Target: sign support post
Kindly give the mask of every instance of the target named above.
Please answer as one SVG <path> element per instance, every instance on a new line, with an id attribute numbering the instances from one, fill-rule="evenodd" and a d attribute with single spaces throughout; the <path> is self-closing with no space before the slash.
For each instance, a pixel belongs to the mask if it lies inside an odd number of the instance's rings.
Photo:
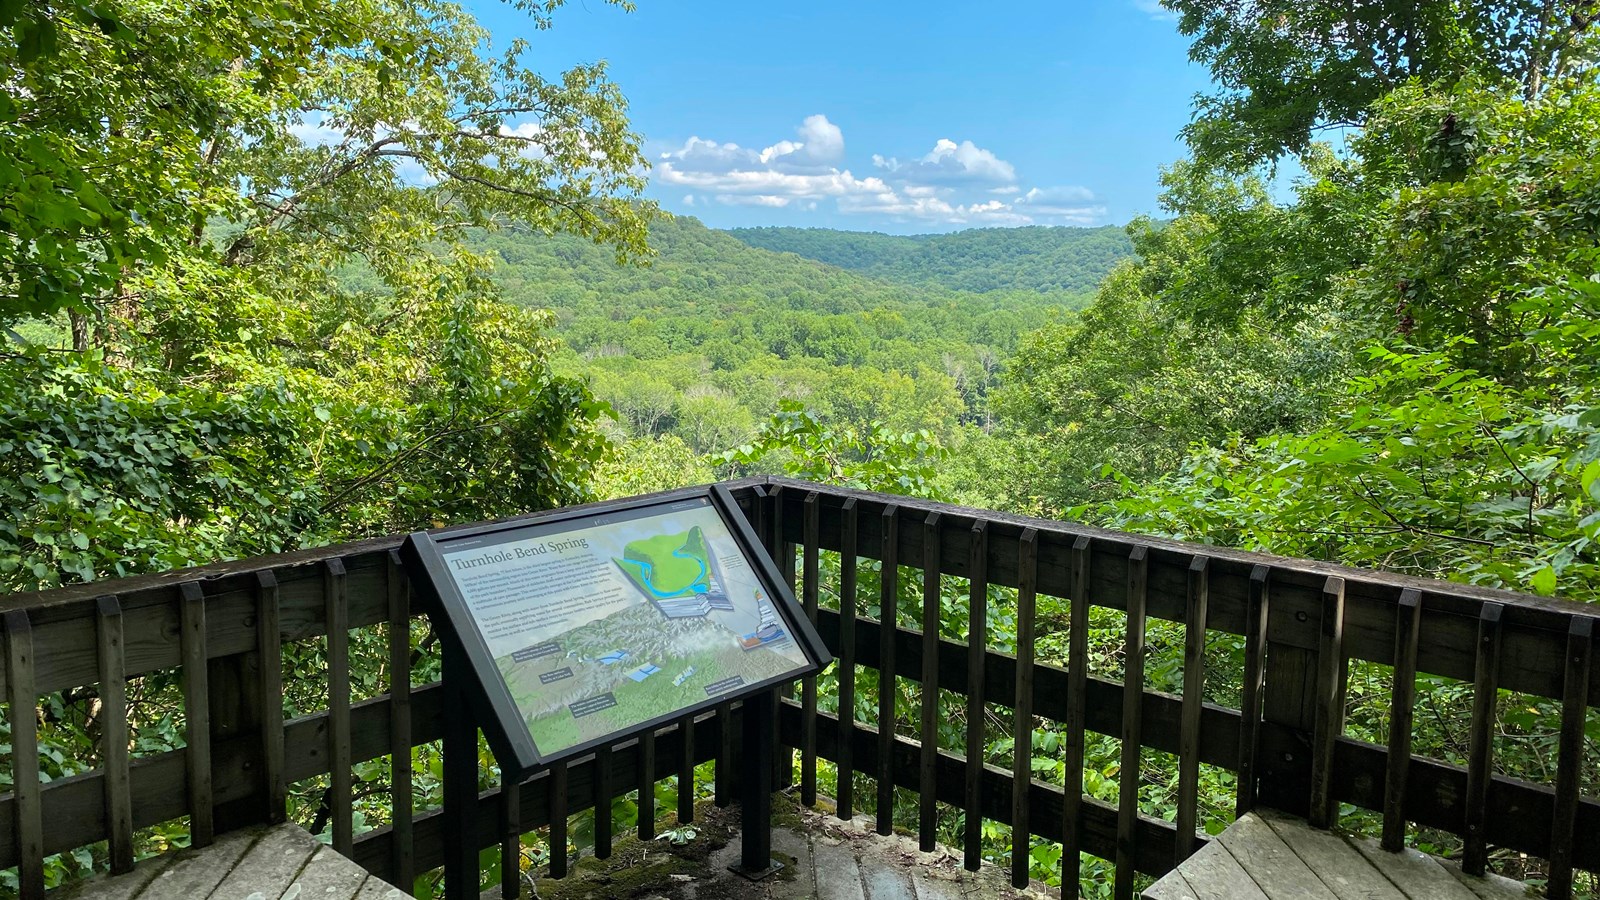
<path id="1" fill-rule="evenodd" d="M 477 728 L 472 715 L 470 692 L 466 689 L 467 679 L 474 676 L 458 640 L 447 634 L 442 641 L 442 681 L 447 693 L 444 715 L 443 754 L 443 809 L 445 856 L 445 900 L 474 900 L 479 894 L 479 856 L 476 844 L 475 809 L 478 795 Z"/>
<path id="2" fill-rule="evenodd" d="M 774 691 L 764 690 L 747 697 L 743 702 L 741 732 L 744 753 L 741 774 L 743 789 L 741 800 L 741 855 L 739 863 L 728 868 L 754 882 L 782 869 L 784 864 L 771 856 L 772 803 L 774 739 L 771 721 L 776 712 Z"/>

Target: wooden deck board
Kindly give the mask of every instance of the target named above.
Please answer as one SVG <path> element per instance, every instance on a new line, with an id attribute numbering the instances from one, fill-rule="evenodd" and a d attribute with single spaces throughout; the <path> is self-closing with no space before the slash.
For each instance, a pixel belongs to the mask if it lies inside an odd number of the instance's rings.
<path id="1" fill-rule="evenodd" d="M 298 876 L 320 844 L 298 827 L 291 826 L 269 829 L 235 865 L 211 894 L 218 898 L 281 897 Z"/>
<path id="2" fill-rule="evenodd" d="M 1144 896 L 1158 900 L 1177 900 L 1185 895 L 1181 891 L 1191 891 L 1196 900 L 1268 900 L 1267 896 L 1259 887 L 1232 854 L 1219 843 L 1213 841 L 1188 859 L 1181 867 L 1146 891 Z M 1172 874 L 1178 875 L 1182 886 L 1172 893 L 1158 889 L 1165 885 Z"/>
<path id="3" fill-rule="evenodd" d="M 370 878 L 367 872 L 328 846 L 319 845 L 303 868 L 281 894 L 282 900 L 347 900 L 356 896 Z"/>
<path id="4" fill-rule="evenodd" d="M 377 878 L 292 823 L 243 829 L 223 835 L 207 848 L 181 850 L 142 861 L 131 872 L 119 876 L 98 878 L 63 888 L 51 894 L 52 900 L 242 900 L 248 897 L 263 900 L 408 900 L 407 895 Z"/>
<path id="5" fill-rule="evenodd" d="M 1277 832 L 1258 816 L 1248 813 L 1218 836 L 1217 841 L 1228 850 L 1266 895 L 1272 900 L 1338 900 L 1330 889 L 1283 840 Z"/>
<path id="6" fill-rule="evenodd" d="M 1307 827 L 1304 821 L 1273 810 L 1260 810 L 1254 813 L 1270 826 L 1291 850 L 1297 854 L 1306 864 L 1340 900 L 1406 900 L 1405 895 L 1377 869 L 1367 863 L 1366 858 L 1344 838 L 1329 831 Z"/>
<path id="7" fill-rule="evenodd" d="M 1436 859 L 1410 847 L 1391 854 L 1370 841 L 1352 840 L 1352 844 L 1368 861 L 1399 887 L 1409 900 L 1478 900 L 1473 892 L 1450 875 Z"/>
<path id="8" fill-rule="evenodd" d="M 1464 874 L 1456 865 L 1409 848 L 1394 854 L 1380 848 L 1376 842 L 1314 828 L 1304 821 L 1270 809 L 1247 813 L 1206 846 L 1143 892 L 1147 900 L 1251 900 L 1307 897 L 1328 900 L 1510 900 L 1527 896 L 1522 884 L 1495 876 L 1479 878 Z"/>

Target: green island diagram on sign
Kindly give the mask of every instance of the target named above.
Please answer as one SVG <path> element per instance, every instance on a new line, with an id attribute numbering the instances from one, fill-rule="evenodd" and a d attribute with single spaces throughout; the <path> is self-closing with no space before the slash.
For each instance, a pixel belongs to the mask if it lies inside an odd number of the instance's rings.
<path id="1" fill-rule="evenodd" d="M 573 607 L 596 605 L 587 598 L 605 597 L 604 613 L 561 632 L 529 634 L 522 645 L 494 659 L 539 751 L 545 756 L 618 732 L 804 669 L 807 659 L 724 524 L 711 509 L 634 520 L 571 533 L 586 540 L 593 566 L 582 595 L 572 594 Z"/>

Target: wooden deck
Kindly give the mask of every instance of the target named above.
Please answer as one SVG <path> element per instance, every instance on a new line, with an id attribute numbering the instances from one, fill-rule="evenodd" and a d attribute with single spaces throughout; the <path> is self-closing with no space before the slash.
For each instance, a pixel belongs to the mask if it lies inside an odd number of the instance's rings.
<path id="1" fill-rule="evenodd" d="M 1395 854 L 1383 850 L 1374 842 L 1311 827 L 1305 821 L 1271 810 L 1262 809 L 1245 815 L 1183 863 L 1143 892 L 1147 900 L 1407 900 L 1507 900 L 1528 896 L 1524 885 L 1497 876 L 1475 877 L 1464 874 L 1455 864 L 1409 849 Z"/>
<path id="2" fill-rule="evenodd" d="M 50 894 L 53 900 L 274 900 L 409 900 L 408 894 L 373 876 L 294 824 L 252 828 L 228 833 L 206 848 L 181 850 L 142 861 L 128 874 L 88 881 Z"/>

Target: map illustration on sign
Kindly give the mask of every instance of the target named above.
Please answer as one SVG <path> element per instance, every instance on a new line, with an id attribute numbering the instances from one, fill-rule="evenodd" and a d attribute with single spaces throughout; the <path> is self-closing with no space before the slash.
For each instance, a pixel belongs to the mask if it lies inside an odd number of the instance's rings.
<path id="1" fill-rule="evenodd" d="M 584 520 L 513 533 L 506 539 L 446 549 L 442 559 L 461 593 L 539 753 L 545 757 L 731 693 L 805 671 L 809 663 L 718 511 L 705 500 L 640 509 L 600 522 Z"/>

